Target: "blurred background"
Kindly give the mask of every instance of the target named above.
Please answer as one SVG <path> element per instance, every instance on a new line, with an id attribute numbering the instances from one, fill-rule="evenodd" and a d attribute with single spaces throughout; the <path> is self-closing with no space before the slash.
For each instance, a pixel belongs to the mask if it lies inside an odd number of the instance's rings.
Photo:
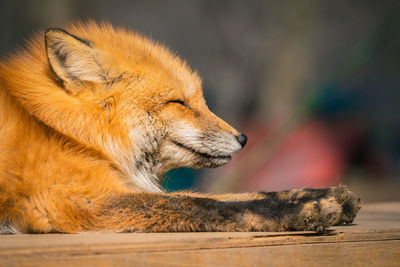
<path id="1" fill-rule="evenodd" d="M 249 143 L 227 166 L 212 170 L 179 169 L 170 171 L 163 183 L 169 191 L 188 189 L 211 192 L 270 191 L 304 187 L 320 188 L 344 183 L 361 195 L 364 201 L 400 200 L 400 0 L 375 0 L 331 1 L 305 0 L 296 1 L 266 0 L 241 1 L 237 0 L 139 0 L 105 0 L 0 0 L 0 54 L 4 55 L 23 43 L 31 31 L 62 25 L 76 19 L 92 18 L 98 21 L 106 20 L 116 25 L 134 29 L 153 39 L 165 44 L 188 62 L 203 78 L 204 92 L 211 110 L 249 136 Z"/>

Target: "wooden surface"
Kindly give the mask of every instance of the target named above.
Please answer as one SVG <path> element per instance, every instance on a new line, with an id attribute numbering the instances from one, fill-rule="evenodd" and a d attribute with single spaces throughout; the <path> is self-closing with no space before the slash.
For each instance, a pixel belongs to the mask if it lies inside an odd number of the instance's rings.
<path id="1" fill-rule="evenodd" d="M 318 235 L 311 232 L 282 232 L 222 233 L 171 233 L 149 234 L 139 233 L 125 234 L 99 233 L 31 235 L 18 235 L 0 236 L 0 266 L 99 266 L 231 266 L 235 265 L 246 266 L 323 266 L 351 265 L 356 266 L 400 266 L 400 201 L 374 204 L 364 204 L 354 224 L 344 226 L 332 227 L 326 235 Z"/>

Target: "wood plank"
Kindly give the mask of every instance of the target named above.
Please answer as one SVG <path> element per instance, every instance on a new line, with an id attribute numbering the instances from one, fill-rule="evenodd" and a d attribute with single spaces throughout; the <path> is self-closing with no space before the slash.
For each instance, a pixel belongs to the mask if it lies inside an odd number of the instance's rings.
<path id="1" fill-rule="evenodd" d="M 178 234 L 174 237 L 167 234 L 163 234 L 146 237 L 146 234 L 127 234 L 128 238 L 124 238 L 124 234 L 80 234 L 73 237 L 62 235 L 57 237 L 45 236 L 42 241 L 37 238 L 19 239 L 13 242 L 2 242 L 3 247 L 0 251 L 0 259 L 11 257 L 24 257 L 29 258 L 34 257 L 67 256 L 108 254 L 140 252 L 150 252 L 179 251 L 221 248 L 265 247 L 270 246 L 305 244 L 336 243 L 400 240 L 400 232 L 385 231 L 381 232 L 355 233 L 331 233 L 327 235 L 320 235 L 308 233 L 298 233 L 275 235 L 268 233 L 247 233 L 243 236 L 237 235 L 237 233 L 224 233 L 215 237 L 205 236 L 201 233 L 194 233 Z"/>
<path id="2" fill-rule="evenodd" d="M 324 235 L 320 235 L 310 232 L 281 232 L 223 233 L 165 233 L 155 234 L 136 233 L 126 234 L 104 233 L 88 233 L 65 235 L 60 234 L 0 236 L 0 265 L 38 265 L 49 266 L 53 264 L 77 264 L 81 262 L 92 265 L 118 263 L 118 265 L 134 264 L 160 263 L 203 264 L 207 265 L 210 261 L 222 265 L 236 262 L 252 265 L 277 263 L 294 264 L 298 260 L 309 265 L 315 264 L 315 257 L 327 264 L 331 261 L 336 264 L 346 261 L 356 261 L 362 263 L 374 262 L 385 263 L 391 262 L 400 264 L 400 202 L 369 204 L 364 206 L 353 225 L 333 227 L 331 231 Z"/>
<path id="3" fill-rule="evenodd" d="M 197 250 L 179 251 L 153 252 L 133 253 L 105 254 L 84 256 L 60 257 L 53 257 L 44 259 L 30 258 L 9 258 L 1 263 L 12 266 L 16 265 L 21 266 L 72 266 L 76 267 L 77 265 L 102 267 L 103 266 L 234 266 L 336 266 L 340 265 L 347 266 L 397 266 L 400 262 L 400 240 L 393 241 L 377 241 L 323 244 L 305 244 L 264 247 Z"/>

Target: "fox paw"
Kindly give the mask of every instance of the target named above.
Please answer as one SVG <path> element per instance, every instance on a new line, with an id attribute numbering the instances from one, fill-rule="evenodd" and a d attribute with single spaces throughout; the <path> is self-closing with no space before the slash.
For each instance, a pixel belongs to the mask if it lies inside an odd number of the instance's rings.
<path id="1" fill-rule="evenodd" d="M 338 225 L 343 224 L 352 223 L 361 207 L 360 203 L 361 199 L 351 192 L 347 187 L 343 185 L 339 185 L 338 187 L 334 187 L 330 188 L 328 193 L 327 198 L 322 198 L 320 202 L 322 214 L 327 216 L 328 221 L 329 225 Z"/>
<path id="2" fill-rule="evenodd" d="M 243 220 L 248 230 L 277 231 L 314 231 L 318 233 L 323 233 L 330 226 L 353 222 L 360 208 L 360 199 L 345 186 L 341 185 L 337 187 L 322 189 L 307 189 L 292 190 L 277 192 L 258 192 L 258 199 L 251 202 L 251 205 L 245 215 Z"/>
<path id="3" fill-rule="evenodd" d="M 321 191 L 313 190 L 313 193 L 324 193 L 321 195 L 310 199 L 309 201 L 305 202 L 297 219 L 291 227 L 295 230 L 307 230 L 314 231 L 318 233 L 323 233 L 330 226 L 353 222 L 360 208 L 360 199 L 345 186 L 341 185 L 337 187 L 333 187 L 326 190 L 322 189 Z"/>
<path id="4" fill-rule="evenodd" d="M 333 187 L 328 189 L 327 194 L 318 200 L 319 203 L 321 220 L 325 222 L 327 226 L 340 225 L 340 224 L 349 223 L 353 222 L 354 218 L 356 217 L 357 213 L 361 207 L 360 203 L 360 199 L 345 186 L 340 184 L 338 187 Z"/>

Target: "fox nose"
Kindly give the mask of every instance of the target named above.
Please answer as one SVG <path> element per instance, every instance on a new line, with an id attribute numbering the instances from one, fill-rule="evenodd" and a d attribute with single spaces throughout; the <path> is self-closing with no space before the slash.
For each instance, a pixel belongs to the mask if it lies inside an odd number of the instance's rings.
<path id="1" fill-rule="evenodd" d="M 243 148 L 247 142 L 247 136 L 245 134 L 241 134 L 237 136 L 236 137 L 236 138 L 239 143 L 242 147 Z"/>

